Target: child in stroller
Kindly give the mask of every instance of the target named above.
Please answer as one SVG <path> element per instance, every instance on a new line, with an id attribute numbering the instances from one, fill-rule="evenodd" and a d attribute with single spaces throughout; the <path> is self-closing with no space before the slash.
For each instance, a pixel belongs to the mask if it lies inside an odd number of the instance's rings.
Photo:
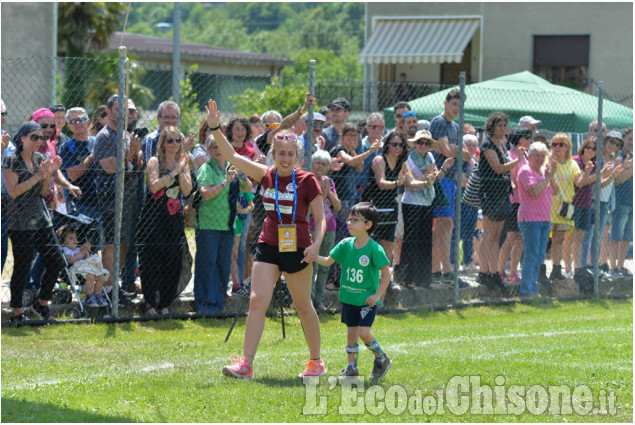
<path id="1" fill-rule="evenodd" d="M 78 237 L 77 232 L 73 226 L 69 225 L 62 225 L 57 231 L 58 237 L 60 242 L 63 246 L 63 251 L 69 265 L 71 273 L 78 274 L 84 277 L 85 281 L 84 286 L 86 297 L 86 305 L 90 307 L 104 307 L 109 305 L 102 293 L 105 280 L 104 278 L 103 267 L 100 256 L 96 253 L 91 254 L 91 245 L 90 241 L 86 241 L 82 246 L 78 246 Z"/>

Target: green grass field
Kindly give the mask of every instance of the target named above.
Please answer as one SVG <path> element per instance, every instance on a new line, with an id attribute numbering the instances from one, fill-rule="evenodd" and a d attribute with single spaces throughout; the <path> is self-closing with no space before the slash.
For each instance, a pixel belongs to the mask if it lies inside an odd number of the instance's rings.
<path id="1" fill-rule="evenodd" d="M 245 319 L 240 320 L 228 343 L 224 343 L 230 320 L 164 321 L 110 325 L 68 325 L 2 329 L 2 422 L 503 422 L 633 422 L 633 301 L 597 301 L 521 305 L 378 316 L 373 332 L 395 364 L 379 384 L 364 380 L 364 389 L 334 378 L 346 364 L 344 327 L 337 316 L 321 316 L 323 357 L 330 372 L 316 385 L 305 385 L 297 377 L 308 354 L 298 317 L 287 318 L 287 339 L 282 339 L 279 319 L 268 319 L 256 361 L 255 381 L 231 380 L 219 373 L 231 354 L 241 352 Z M 360 372 L 367 376 L 372 366 L 371 355 L 364 347 L 360 353 Z M 550 395 L 554 386 L 573 395 L 562 400 Z M 493 388 L 496 404 L 490 413 L 487 390 Z M 484 401 L 479 403 L 474 384 L 479 378 Z"/>

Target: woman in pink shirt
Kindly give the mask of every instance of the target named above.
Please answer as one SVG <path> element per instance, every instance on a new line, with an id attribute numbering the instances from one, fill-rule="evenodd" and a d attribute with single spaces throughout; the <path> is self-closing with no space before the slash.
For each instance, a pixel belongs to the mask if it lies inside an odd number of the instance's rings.
<path id="1" fill-rule="evenodd" d="M 545 256 L 550 230 L 552 196 L 558 193 L 559 189 L 554 179 L 556 167 L 553 161 L 544 166 L 545 159 L 549 152 L 546 146 L 540 142 L 535 142 L 529 147 L 527 163 L 520 168 L 517 175 L 517 192 L 519 204 L 518 217 L 518 225 L 522 234 L 524 254 L 522 260 L 522 277 L 520 287 L 520 298 L 526 300 L 531 300 L 538 293 L 537 282 L 539 270 Z"/>

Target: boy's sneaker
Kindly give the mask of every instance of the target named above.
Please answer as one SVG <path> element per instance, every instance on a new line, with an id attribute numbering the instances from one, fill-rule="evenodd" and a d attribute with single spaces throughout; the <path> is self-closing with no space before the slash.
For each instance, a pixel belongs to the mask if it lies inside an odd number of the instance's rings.
<path id="1" fill-rule="evenodd" d="M 99 304 L 95 295 L 93 293 L 86 298 L 86 305 L 89 307 L 99 307 Z"/>
<path id="2" fill-rule="evenodd" d="M 43 320 L 47 320 L 51 319 L 52 315 L 51 315 L 49 307 L 40 305 L 37 299 L 36 299 L 32 305 L 32 311 Z"/>
<path id="3" fill-rule="evenodd" d="M 375 358 L 373 368 L 369 376 L 369 379 L 381 379 L 387 373 L 391 366 L 392 362 L 388 356 L 384 354 L 383 358 Z"/>
<path id="4" fill-rule="evenodd" d="M 94 296 L 94 297 L 98 305 L 98 306 L 103 307 L 108 306 L 108 302 L 105 299 L 101 294 L 98 294 Z"/>
<path id="5" fill-rule="evenodd" d="M 359 376 L 359 372 L 358 368 L 356 368 L 350 365 L 348 365 L 344 370 L 343 368 L 339 376 L 342 377 L 348 377 Z"/>
<path id="6" fill-rule="evenodd" d="M 231 359 L 235 361 L 233 365 L 228 366 L 224 366 L 222 370 L 223 375 L 234 378 L 245 379 L 253 379 L 253 366 L 250 366 L 243 357 L 240 357 L 236 355 L 232 355 Z"/>
<path id="7" fill-rule="evenodd" d="M 304 371 L 297 376 L 301 378 L 306 377 L 317 377 L 322 376 L 326 374 L 326 369 L 323 360 L 319 359 L 320 360 L 313 360 L 303 361 L 302 363 L 306 366 Z"/>

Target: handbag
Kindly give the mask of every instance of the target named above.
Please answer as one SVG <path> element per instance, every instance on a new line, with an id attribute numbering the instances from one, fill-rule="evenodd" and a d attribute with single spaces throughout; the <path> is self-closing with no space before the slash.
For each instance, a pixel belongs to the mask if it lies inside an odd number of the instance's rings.
<path id="1" fill-rule="evenodd" d="M 573 217 L 575 209 L 575 207 L 573 204 L 569 203 L 563 201 L 558 213 L 561 217 L 568 219 L 566 220 L 571 220 Z"/>
<path id="2" fill-rule="evenodd" d="M 480 207 L 480 201 L 479 194 L 481 183 L 481 178 L 478 172 L 478 164 L 476 164 L 468 180 L 468 182 L 462 196 L 461 201 L 466 204 L 476 207 Z"/>
<path id="3" fill-rule="evenodd" d="M 198 211 L 202 198 L 200 190 L 197 189 L 188 199 L 187 204 L 184 209 L 184 216 L 185 226 L 193 228 L 195 225 L 197 219 Z"/>

